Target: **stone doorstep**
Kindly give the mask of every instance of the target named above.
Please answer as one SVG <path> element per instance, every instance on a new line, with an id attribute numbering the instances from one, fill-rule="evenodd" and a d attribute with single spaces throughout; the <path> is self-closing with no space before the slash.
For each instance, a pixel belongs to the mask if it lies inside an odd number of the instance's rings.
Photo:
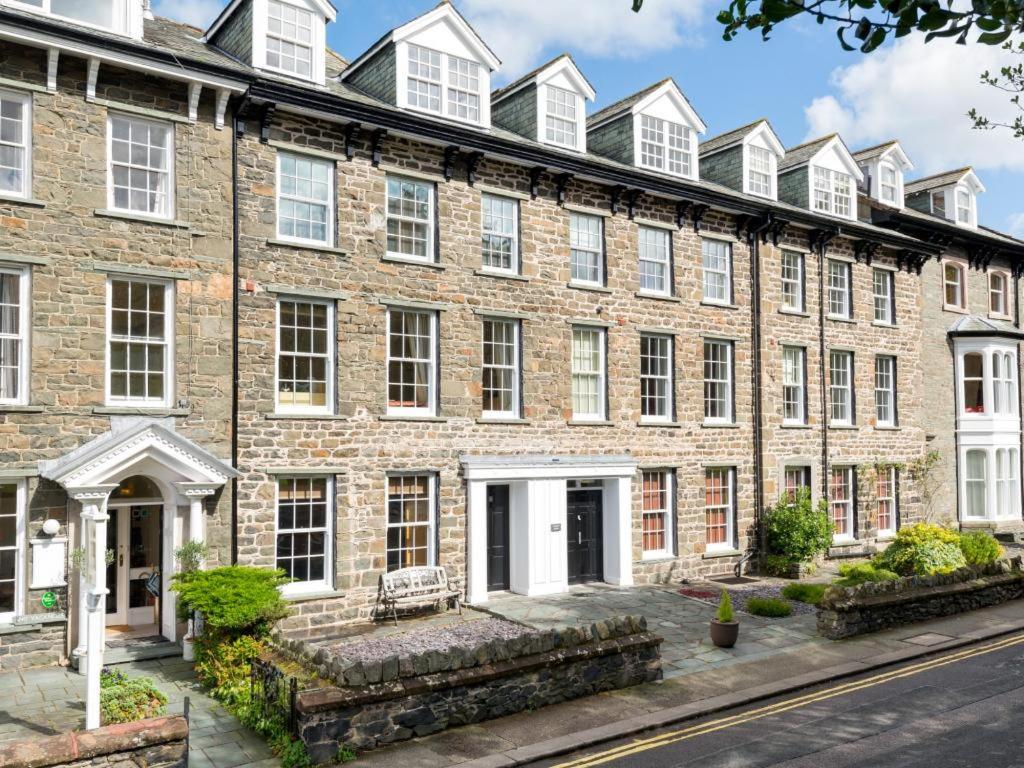
<path id="1" fill-rule="evenodd" d="M 477 685 L 509 676 L 634 650 L 639 650 L 663 644 L 663 638 L 651 632 L 600 641 L 592 645 L 558 650 L 464 669 L 434 673 L 413 678 L 346 690 L 338 687 L 322 688 L 300 693 L 296 706 L 300 713 L 311 714 L 384 701 L 462 686 Z"/>
<path id="2" fill-rule="evenodd" d="M 915 646 L 875 656 L 870 661 L 849 662 L 775 683 L 769 683 L 687 704 L 663 709 L 625 720 L 597 727 L 457 764 L 457 768 L 512 768 L 562 756 L 612 741 L 637 736 L 646 732 L 706 717 L 741 706 L 745 706 L 827 683 L 834 682 L 946 651 L 954 650 L 1024 630 L 1024 619 L 1013 622 L 1002 622 L 986 630 L 973 630 L 949 641 L 926 647 Z"/>

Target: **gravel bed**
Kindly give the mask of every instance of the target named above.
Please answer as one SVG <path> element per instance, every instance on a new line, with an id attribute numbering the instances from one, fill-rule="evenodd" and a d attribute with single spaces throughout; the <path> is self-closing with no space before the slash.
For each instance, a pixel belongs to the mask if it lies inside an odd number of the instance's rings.
<path id="1" fill-rule="evenodd" d="M 782 597 L 781 593 L 784 585 L 778 584 L 765 584 L 730 590 L 730 595 L 734 606 L 737 610 L 745 612 L 747 601 L 752 598 L 771 598 L 780 599 L 790 604 L 793 610 L 793 615 L 806 615 L 815 614 L 817 610 L 815 606 L 798 601 L 788 600 Z"/>
<path id="2" fill-rule="evenodd" d="M 375 638 L 369 638 L 328 646 L 328 650 L 336 656 L 363 663 L 381 661 L 393 656 L 407 656 L 432 651 L 444 651 L 454 646 L 472 647 L 497 639 L 509 640 L 531 632 L 530 628 L 515 623 L 494 618 L 468 621 L 443 627 L 426 628 Z"/>

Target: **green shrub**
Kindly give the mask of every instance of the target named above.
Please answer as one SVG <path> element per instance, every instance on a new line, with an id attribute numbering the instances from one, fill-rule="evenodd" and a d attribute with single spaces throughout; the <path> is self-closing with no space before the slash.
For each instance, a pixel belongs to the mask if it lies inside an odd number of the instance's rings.
<path id="1" fill-rule="evenodd" d="M 172 589 L 178 593 L 181 610 L 188 612 L 198 611 L 202 614 L 205 630 L 232 636 L 265 636 L 274 623 L 288 615 L 287 605 L 280 595 L 279 587 L 288 581 L 282 571 L 240 566 L 228 566 L 210 570 L 175 574 Z"/>
<path id="2" fill-rule="evenodd" d="M 215 698 L 228 705 L 247 695 L 249 691 L 250 661 L 266 652 L 265 639 L 248 636 L 227 638 L 218 633 L 205 632 L 195 640 L 195 674 L 201 684 L 213 690 Z"/>
<path id="3" fill-rule="evenodd" d="M 984 532 L 980 531 L 960 534 L 959 546 L 967 564 L 974 566 L 990 564 L 1001 558 L 1004 553 L 1003 547 L 990 535 Z"/>
<path id="4" fill-rule="evenodd" d="M 818 583 L 808 583 L 797 582 L 786 585 L 783 589 L 781 594 L 784 598 L 813 605 L 818 605 L 823 597 L 827 585 Z"/>
<path id="5" fill-rule="evenodd" d="M 129 679 L 123 671 L 106 668 L 101 673 L 100 707 L 101 711 L 101 722 L 105 725 L 127 723 L 163 715 L 166 711 L 167 697 L 157 689 L 151 678 L 141 678 Z"/>
<path id="6" fill-rule="evenodd" d="M 855 564 L 848 564 L 840 566 L 839 571 L 840 577 L 833 582 L 834 585 L 844 587 L 853 587 L 868 582 L 878 582 L 891 581 L 899 578 L 898 574 L 880 567 L 871 562 Z"/>
<path id="7" fill-rule="evenodd" d="M 966 565 L 966 561 L 960 547 L 960 533 L 952 529 L 927 523 L 919 523 L 899 530 L 895 539 L 886 550 L 875 557 L 873 562 L 878 566 L 903 576 L 926 575 L 951 572 Z"/>
<path id="8" fill-rule="evenodd" d="M 745 608 L 746 612 L 756 616 L 778 618 L 790 616 L 792 612 L 792 607 L 785 601 L 774 598 L 755 598 L 747 600 Z"/>
<path id="9" fill-rule="evenodd" d="M 827 504 L 823 499 L 816 507 L 812 502 L 810 490 L 802 487 L 793 499 L 787 493 L 772 507 L 767 510 L 765 520 L 768 554 L 788 558 L 789 562 L 805 562 L 826 551 L 832 541 L 833 525 L 828 516 Z"/>
<path id="10" fill-rule="evenodd" d="M 735 619 L 730 595 L 727 590 L 723 590 L 718 608 L 716 614 L 716 620 L 722 623 L 732 623 Z"/>

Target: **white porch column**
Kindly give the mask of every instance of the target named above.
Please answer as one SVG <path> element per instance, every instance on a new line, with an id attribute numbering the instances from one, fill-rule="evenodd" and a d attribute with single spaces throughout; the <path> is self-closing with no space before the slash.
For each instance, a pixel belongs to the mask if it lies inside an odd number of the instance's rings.
<path id="1" fill-rule="evenodd" d="M 205 520 L 204 499 L 215 494 L 219 485 L 207 483 L 178 482 L 173 484 L 180 496 L 188 500 L 190 505 L 189 518 L 189 540 L 196 542 L 205 542 Z"/>
<path id="2" fill-rule="evenodd" d="M 632 562 L 632 527 L 633 523 L 631 477 L 620 476 L 606 481 L 604 495 L 604 580 L 609 583 L 621 586 L 632 586 L 634 582 Z"/>
<path id="3" fill-rule="evenodd" d="M 468 561 L 467 584 L 467 602 L 471 604 L 486 603 L 488 598 L 487 579 L 487 483 L 482 481 L 468 481 L 467 544 Z"/>

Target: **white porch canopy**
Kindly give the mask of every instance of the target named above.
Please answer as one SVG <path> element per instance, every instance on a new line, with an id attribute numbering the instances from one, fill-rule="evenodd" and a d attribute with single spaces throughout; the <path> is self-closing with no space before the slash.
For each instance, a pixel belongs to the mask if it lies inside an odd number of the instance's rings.
<path id="1" fill-rule="evenodd" d="M 164 572 L 161 581 L 161 633 L 169 640 L 176 640 L 177 629 L 174 595 L 170 590 L 170 577 L 175 570 L 174 551 L 184 542 L 186 523 L 188 539 L 201 541 L 205 539 L 203 499 L 212 495 L 238 473 L 225 462 L 156 420 L 140 419 L 116 420 L 111 431 L 94 439 L 56 460 L 41 462 L 40 475 L 62 486 L 70 497 L 81 504 L 78 538 L 87 556 L 79 574 L 77 645 L 75 652 L 81 670 L 83 658 L 87 660 L 91 687 L 93 666 L 101 666 L 104 644 L 105 598 L 108 593 L 105 564 L 107 508 L 111 493 L 127 478 L 144 475 L 160 489 L 164 508 L 161 545 Z"/>

